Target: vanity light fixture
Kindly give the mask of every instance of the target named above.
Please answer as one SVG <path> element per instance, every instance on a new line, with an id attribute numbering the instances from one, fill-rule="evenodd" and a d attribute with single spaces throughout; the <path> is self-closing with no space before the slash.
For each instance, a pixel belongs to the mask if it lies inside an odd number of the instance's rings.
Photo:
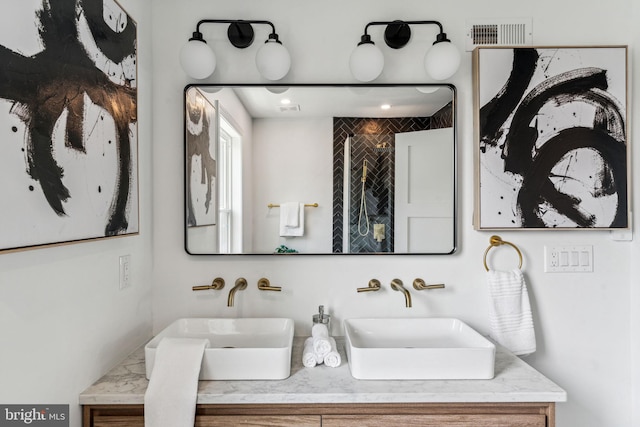
<path id="1" fill-rule="evenodd" d="M 254 40 L 254 31 L 252 25 L 267 25 L 271 26 L 271 32 L 263 45 L 257 51 L 255 60 L 257 69 L 264 78 L 273 81 L 280 80 L 288 73 L 291 63 L 290 54 L 280 41 L 274 25 L 269 21 L 257 20 L 202 19 L 197 23 L 196 30 L 186 44 L 180 50 L 180 63 L 186 74 L 195 79 L 204 79 L 213 74 L 216 66 L 216 58 L 214 52 L 207 44 L 200 30 L 201 24 L 229 24 L 227 34 L 230 43 L 235 47 L 241 49 L 251 46 Z"/>
<path id="2" fill-rule="evenodd" d="M 384 36 L 385 44 L 394 49 L 399 49 L 407 45 L 411 37 L 411 30 L 410 25 L 437 25 L 440 30 L 433 45 L 426 53 L 424 59 L 424 66 L 427 73 L 432 79 L 440 81 L 450 78 L 458 70 L 461 58 L 458 49 L 451 43 L 439 22 L 430 20 L 416 21 L 408 21 L 397 20 L 393 21 L 373 21 L 366 25 L 360 42 L 350 57 L 350 68 L 353 75 L 358 81 L 368 82 L 376 79 L 381 74 L 384 67 L 384 58 L 381 50 L 376 46 L 368 32 L 369 26 L 386 25 Z"/>

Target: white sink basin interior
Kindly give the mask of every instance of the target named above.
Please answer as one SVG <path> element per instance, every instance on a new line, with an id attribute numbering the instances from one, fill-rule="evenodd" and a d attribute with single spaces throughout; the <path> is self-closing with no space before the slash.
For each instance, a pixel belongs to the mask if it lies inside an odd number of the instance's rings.
<path id="1" fill-rule="evenodd" d="M 452 318 L 416 318 L 394 319 L 376 318 L 372 319 L 348 319 L 344 321 L 345 333 L 345 345 L 352 377 L 359 379 L 490 379 L 494 377 L 495 345 L 476 331 L 460 320 Z"/>
<path id="2" fill-rule="evenodd" d="M 146 377 L 150 378 L 154 363 L 157 346 L 164 337 L 193 338 L 207 338 L 211 345 L 205 349 L 200 374 L 200 380 L 238 380 L 285 379 L 290 375 L 292 345 L 294 333 L 294 323 L 292 319 L 280 318 L 185 318 L 174 321 L 145 345 Z"/>

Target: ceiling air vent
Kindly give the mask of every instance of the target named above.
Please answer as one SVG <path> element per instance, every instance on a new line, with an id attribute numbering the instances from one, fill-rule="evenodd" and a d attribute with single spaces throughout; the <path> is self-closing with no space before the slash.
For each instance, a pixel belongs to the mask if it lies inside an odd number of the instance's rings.
<path id="1" fill-rule="evenodd" d="M 528 46 L 532 45 L 532 18 L 517 18 L 515 19 L 492 19 L 469 21 L 467 23 L 467 35 L 466 50 L 471 51 L 478 46 Z"/>
<path id="2" fill-rule="evenodd" d="M 289 105 L 281 105 L 277 107 L 279 112 L 283 113 L 294 112 L 300 111 L 300 106 L 296 104 L 291 104 Z"/>

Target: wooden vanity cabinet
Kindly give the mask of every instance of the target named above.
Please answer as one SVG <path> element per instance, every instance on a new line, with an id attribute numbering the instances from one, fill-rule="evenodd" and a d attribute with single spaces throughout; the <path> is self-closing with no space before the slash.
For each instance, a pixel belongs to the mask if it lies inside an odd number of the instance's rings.
<path id="1" fill-rule="evenodd" d="M 555 403 L 372 403 L 366 404 L 210 404 L 198 405 L 196 415 L 196 427 L 240 426 L 265 427 L 384 427 L 397 425 L 407 427 L 555 427 Z M 83 410 L 83 426 L 88 427 L 144 427 L 143 405 L 84 405 Z"/>

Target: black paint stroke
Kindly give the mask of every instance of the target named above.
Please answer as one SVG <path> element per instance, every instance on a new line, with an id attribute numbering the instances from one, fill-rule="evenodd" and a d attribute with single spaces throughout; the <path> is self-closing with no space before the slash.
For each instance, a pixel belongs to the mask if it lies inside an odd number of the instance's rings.
<path id="1" fill-rule="evenodd" d="M 514 115 L 508 132 L 506 136 L 504 145 L 505 171 L 511 172 L 521 175 L 527 171 L 534 159 L 533 153 L 538 137 L 538 130 L 531 126 L 532 121 L 545 104 L 552 101 L 559 105 L 577 101 L 581 97 L 590 98 L 587 94 L 594 88 L 606 90 L 607 86 L 606 71 L 595 68 L 585 68 L 570 71 L 556 75 L 544 81 L 531 90 L 520 103 Z"/>
<path id="2" fill-rule="evenodd" d="M 92 35 L 100 51 L 109 59 L 115 63 L 119 63 L 132 54 L 130 47 L 135 47 L 136 39 L 136 28 L 132 25 L 127 25 L 123 22 L 119 22 L 119 32 L 114 32 L 104 20 L 104 8 L 103 1 L 85 1 L 81 4 Z M 129 47 L 123 50 L 123 46 Z"/>
<path id="3" fill-rule="evenodd" d="M 514 49 L 512 67 L 510 74 L 505 84 L 495 97 L 485 104 L 480 110 L 480 123 L 481 143 L 492 145 L 496 145 L 497 141 L 501 136 L 501 128 L 503 124 L 514 110 L 523 96 L 536 68 L 537 61 L 539 57 L 538 52 L 532 48 L 524 48 L 522 49 Z"/>
<path id="4" fill-rule="evenodd" d="M 191 173 L 193 158 L 198 155 L 201 160 L 201 184 L 206 185 L 207 189 L 206 196 L 204 203 L 205 210 L 208 214 L 213 198 L 213 183 L 216 176 L 217 170 L 216 160 L 212 157 L 210 151 L 212 126 L 211 125 L 210 114 L 213 109 L 212 105 L 206 101 L 203 95 L 195 89 L 195 102 L 186 102 L 186 121 L 196 124 L 202 123 L 202 131 L 197 134 L 191 132 L 187 125 L 187 136 L 186 140 L 187 150 L 187 171 Z M 197 223 L 195 216 L 190 180 L 187 180 L 187 226 L 193 226 L 202 225 Z"/>
<path id="5" fill-rule="evenodd" d="M 481 122 L 480 135 L 482 144 L 496 146 L 503 135 L 502 129 L 509 116 L 514 113 L 501 149 L 505 171 L 520 175 L 523 179 L 518 195 L 516 210 L 521 218 L 523 227 L 546 227 L 543 217 L 546 209 L 550 208 L 576 223 L 578 227 L 594 227 L 597 220 L 594 213 L 584 212 L 577 197 L 561 192 L 550 179 L 553 175 L 552 170 L 571 150 L 590 149 L 597 151 L 604 163 L 604 170 L 597 175 L 602 187 L 592 192 L 594 197 L 617 194 L 617 203 L 615 216 L 609 227 L 627 227 L 627 182 L 625 118 L 615 99 L 608 92 L 607 71 L 596 68 L 576 69 L 548 78 L 522 97 L 537 67 L 537 52 L 534 56 L 530 49 L 522 49 L 524 55 L 519 54 L 520 49 L 514 49 L 514 65 L 508 81 L 498 95 L 480 109 Z M 535 118 L 546 103 L 552 103 L 556 106 L 573 103 L 587 103 L 596 107 L 593 128 L 576 127 L 562 130 L 539 147 L 535 146 L 539 135 Z"/>
<path id="6" fill-rule="evenodd" d="M 65 146 L 81 153 L 86 153 L 83 138 L 84 95 L 111 115 L 115 123 L 118 154 L 118 169 L 114 195 L 105 229 L 105 236 L 116 235 L 126 231 L 128 226 L 127 207 L 132 176 L 130 124 L 137 122 L 137 90 L 129 84 L 119 85 L 111 81 L 91 60 L 81 43 L 78 30 L 78 21 L 81 11 L 88 12 L 92 19 L 88 19 L 89 26 L 98 46 L 106 49 L 105 55 L 115 60 L 136 54 L 135 24 L 129 19 L 130 28 L 119 34 L 108 28 L 102 19 L 103 0 L 43 0 L 42 9 L 37 12 L 39 35 L 45 49 L 29 58 L 0 45 L 0 97 L 14 102 L 12 109 L 27 125 L 27 163 L 29 176 L 38 181 L 49 205 L 57 215 L 64 216 L 65 212 L 63 205 L 71 196 L 63 181 L 64 171 L 54 158 L 52 137 L 56 121 L 67 110 L 65 133 Z M 112 44 L 115 37 L 119 42 Z"/>
<path id="7" fill-rule="evenodd" d="M 627 223 L 626 212 L 627 212 L 626 187 L 627 172 L 626 167 L 626 147 L 607 132 L 601 129 L 576 127 L 562 130 L 539 149 L 535 161 L 523 176 L 523 184 L 518 196 L 518 204 L 523 221 L 529 227 L 545 227 L 540 207 L 546 203 L 550 205 L 558 212 L 575 222 L 578 227 L 593 227 L 597 219 L 595 214 L 584 211 L 579 205 L 581 201 L 577 197 L 563 193 L 555 187 L 550 178 L 553 175 L 551 171 L 563 157 L 571 151 L 581 149 L 591 149 L 597 151 L 604 162 L 605 169 L 600 178 L 603 188 L 593 192 L 593 197 L 617 194 L 617 204 L 615 216 L 610 227 L 626 227 Z"/>

